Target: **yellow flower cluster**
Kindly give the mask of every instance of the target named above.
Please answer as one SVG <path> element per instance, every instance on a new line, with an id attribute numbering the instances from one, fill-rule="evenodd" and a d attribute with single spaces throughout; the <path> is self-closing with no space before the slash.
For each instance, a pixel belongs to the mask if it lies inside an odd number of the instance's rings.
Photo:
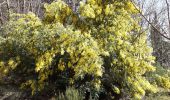
<path id="1" fill-rule="evenodd" d="M 168 89 L 170 89 L 170 78 L 167 76 L 161 76 L 157 75 L 156 78 L 156 80 L 161 87 Z"/>
<path id="2" fill-rule="evenodd" d="M 65 21 L 66 18 L 72 14 L 71 11 L 71 9 L 69 7 L 64 1 L 58 0 L 58 2 L 54 2 L 49 5 L 50 4 L 45 4 L 44 6 L 46 11 L 45 12 L 45 18 L 46 22 L 50 22 L 54 21 L 61 22 L 61 23 Z"/>

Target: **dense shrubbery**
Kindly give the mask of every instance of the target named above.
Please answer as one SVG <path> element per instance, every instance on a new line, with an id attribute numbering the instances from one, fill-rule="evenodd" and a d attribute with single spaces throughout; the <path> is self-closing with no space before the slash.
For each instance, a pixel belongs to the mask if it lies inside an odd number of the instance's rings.
<path id="1" fill-rule="evenodd" d="M 169 98 L 169 94 L 170 86 L 169 88 L 170 84 L 170 70 L 166 68 L 165 68 L 159 64 L 157 64 L 159 63 L 155 64 L 156 68 L 156 71 L 147 73 L 146 76 L 149 81 L 153 84 L 157 85 L 157 87 L 159 90 L 158 92 L 154 94 L 155 93 L 148 93 L 146 97 L 146 100 L 156 100 L 154 99 L 161 100 L 169 100 L 170 96 Z"/>
<path id="2" fill-rule="evenodd" d="M 154 65 L 156 66 L 156 71 L 147 73 L 146 75 L 148 79 L 149 79 L 151 83 L 158 85 L 158 86 L 163 88 L 166 89 L 170 89 L 170 70 L 166 68 L 164 68 L 164 67 L 159 65 L 159 64 Z"/>
<path id="3" fill-rule="evenodd" d="M 32 95 L 42 90 L 57 91 L 65 91 L 67 86 L 73 86 L 83 91 L 87 88 L 90 89 L 96 98 L 101 97 L 111 99 L 116 98 L 116 99 L 124 97 L 140 99 L 144 96 L 146 91 L 156 92 L 156 87 L 150 84 L 145 75 L 146 72 L 154 71 L 155 69 L 152 65 L 154 58 L 151 54 L 153 50 L 147 46 L 146 39 L 146 34 L 144 33 L 137 37 L 136 33 L 138 33 L 140 29 L 137 20 L 133 15 L 137 14 L 137 12 L 132 4 L 129 0 L 87 0 L 87 3 L 81 2 L 78 12 L 73 12 L 65 2 L 58 0 L 58 2 L 54 2 L 50 4 L 45 4 L 45 12 L 44 19 L 39 19 L 34 13 L 22 14 L 15 14 L 11 15 L 11 19 L 4 28 L 6 33 L 1 36 L 0 51 L 1 58 L 0 59 L 0 74 L 5 75 L 13 75 L 18 78 L 21 78 L 19 82 L 22 88 L 32 88 Z"/>

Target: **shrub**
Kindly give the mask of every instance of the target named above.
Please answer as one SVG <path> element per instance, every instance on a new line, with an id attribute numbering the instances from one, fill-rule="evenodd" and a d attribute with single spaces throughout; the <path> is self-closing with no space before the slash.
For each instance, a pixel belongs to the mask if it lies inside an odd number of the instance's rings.
<path id="1" fill-rule="evenodd" d="M 61 93 L 59 93 L 59 95 L 57 99 L 58 100 L 83 100 L 83 96 L 79 91 L 74 88 L 70 87 L 71 88 L 67 88 L 65 94 Z"/>
<path id="2" fill-rule="evenodd" d="M 159 87 L 166 89 L 170 89 L 170 73 L 169 69 L 164 68 L 164 67 L 159 65 L 159 64 L 154 65 L 156 66 L 156 71 L 155 72 L 151 72 L 147 73 L 147 77 L 150 81 L 151 82 L 155 84 Z"/>
<path id="3" fill-rule="evenodd" d="M 151 54 L 153 50 L 146 44 L 146 34 L 144 33 L 139 36 L 137 35 L 140 29 L 137 18 L 135 15 L 138 14 L 130 0 L 87 0 L 87 2 L 80 2 L 80 7 L 78 8 L 78 12 L 73 12 L 65 2 L 59 0 L 50 4 L 45 4 L 45 12 L 44 19 L 39 19 L 34 13 L 22 14 L 13 14 L 10 20 L 6 26 L 6 32 L 2 37 L 0 45 L 1 59 L 1 73 L 7 74 L 14 73 L 22 78 L 22 87 L 30 87 L 33 94 L 38 91 L 48 88 L 53 84 L 56 89 L 61 89 L 58 87 L 64 87 L 63 89 L 69 86 L 82 87 L 87 83 L 90 83 L 89 88 L 98 92 L 103 88 L 110 97 L 114 96 L 118 99 L 126 94 L 131 98 L 141 99 L 145 95 L 145 91 L 151 91 L 155 92 L 155 89 L 144 76 L 146 72 L 154 71 L 155 69 L 152 65 L 154 58 Z M 108 84 L 106 80 L 110 80 Z"/>

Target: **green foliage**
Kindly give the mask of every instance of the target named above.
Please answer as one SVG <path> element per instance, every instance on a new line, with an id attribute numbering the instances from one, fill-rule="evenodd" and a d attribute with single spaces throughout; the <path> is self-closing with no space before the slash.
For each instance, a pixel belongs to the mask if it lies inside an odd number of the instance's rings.
<path id="1" fill-rule="evenodd" d="M 19 75 L 23 75 L 22 87 L 30 87 L 33 94 L 44 89 L 49 87 L 51 83 L 57 85 L 64 85 L 64 87 L 71 86 L 84 86 L 88 81 L 90 84 L 90 89 L 93 90 L 99 91 L 103 88 L 105 88 L 106 92 L 112 96 L 116 96 L 120 97 L 125 95 L 125 92 L 131 98 L 140 99 L 144 96 L 146 91 L 156 92 L 156 88 L 152 85 L 149 82 L 144 75 L 148 72 L 156 70 L 152 65 L 154 62 L 154 58 L 151 54 L 153 49 L 147 46 L 146 39 L 146 34 L 144 33 L 136 39 L 136 33 L 138 33 L 140 28 L 136 20 L 137 18 L 132 16 L 138 14 L 130 0 L 87 0 L 87 3 L 81 2 L 77 13 L 73 12 L 65 2 L 59 0 L 50 4 L 45 4 L 45 15 L 43 20 L 39 19 L 34 13 L 22 14 L 16 14 L 12 15 L 8 25 L 6 27 L 6 34 L 1 38 L 0 50 L 2 58 L 0 58 L 1 64 L 0 69 L 7 74 L 11 72 L 18 73 Z M 110 83 L 111 90 L 106 88 L 105 80 L 106 76 Z M 58 80 L 62 80 L 61 84 Z"/>
<path id="2" fill-rule="evenodd" d="M 158 92 L 154 94 L 150 94 L 144 98 L 146 99 L 144 100 L 169 100 L 170 99 L 169 92 L 169 91 L 163 89 L 159 89 L 159 92 Z"/>
<path id="3" fill-rule="evenodd" d="M 83 96 L 79 91 L 74 88 L 67 88 L 65 94 L 61 93 L 59 93 L 59 95 L 57 99 L 58 100 L 83 100 Z"/>
<path id="4" fill-rule="evenodd" d="M 147 77 L 150 81 L 151 82 L 155 84 L 159 87 L 166 89 L 170 89 L 170 70 L 165 68 L 164 68 L 158 64 L 157 63 L 156 68 L 157 70 L 154 72 L 147 73 Z"/>
<path id="5" fill-rule="evenodd" d="M 150 72 L 146 74 L 147 79 L 151 82 L 151 83 L 156 85 L 158 89 L 158 92 L 154 94 L 152 93 L 148 93 L 148 95 L 144 98 L 147 100 L 169 100 L 170 97 L 169 96 L 170 86 L 169 88 L 170 84 L 170 73 L 169 69 L 165 68 L 159 64 L 158 63 L 154 65 L 156 66 L 156 71 L 154 72 Z"/>

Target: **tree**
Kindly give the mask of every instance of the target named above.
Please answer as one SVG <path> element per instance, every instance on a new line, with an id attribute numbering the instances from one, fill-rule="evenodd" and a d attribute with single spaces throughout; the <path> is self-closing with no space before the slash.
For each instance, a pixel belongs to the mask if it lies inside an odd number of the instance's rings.
<path id="1" fill-rule="evenodd" d="M 140 13 L 140 15 L 142 18 L 141 25 L 144 25 L 141 27 L 145 27 L 141 30 L 144 31 L 148 30 L 149 35 L 148 36 L 148 41 L 152 44 L 153 50 L 153 54 L 156 58 L 156 63 L 158 63 L 162 65 L 164 67 L 169 67 L 170 63 L 169 58 L 169 45 L 170 45 L 169 41 L 170 39 L 168 39 L 169 37 L 169 2 L 166 0 L 161 1 L 157 0 L 151 0 L 153 1 L 147 0 L 135 0 L 141 10 L 142 16 Z M 168 5 L 166 6 L 160 6 L 162 5 Z M 147 30 L 142 30 L 145 28 Z"/>
<path id="2" fill-rule="evenodd" d="M 45 14 L 42 20 L 33 13 L 23 14 L 13 14 L 10 19 L 6 27 L 6 34 L 1 35 L 1 40 L 0 51 L 2 56 L 0 66 L 1 73 L 9 75 L 14 72 L 17 78 L 22 75 L 21 83 L 23 87 L 29 86 L 32 90 L 33 94 L 39 91 L 50 88 L 50 86 L 56 86 L 55 90 L 59 90 L 61 86 L 65 88 L 68 86 L 72 86 L 85 88 L 87 86 L 92 90 L 100 92 L 103 88 L 106 93 L 103 94 L 110 96 L 107 98 L 113 99 L 113 97 L 117 99 L 125 97 L 140 99 L 145 95 L 145 92 L 150 91 L 155 92 L 156 88 L 152 85 L 149 82 L 145 77 L 146 72 L 154 71 L 155 69 L 152 65 L 154 58 L 151 54 L 152 50 L 147 44 L 145 32 L 136 38 L 140 28 L 138 18 L 133 16 L 139 13 L 138 12 L 130 0 L 87 0 L 87 2 L 81 2 L 77 12 L 74 12 L 65 2 L 58 0 L 57 2 L 53 2 L 50 4 L 45 4 Z M 106 80 L 109 80 L 109 86 Z"/>

